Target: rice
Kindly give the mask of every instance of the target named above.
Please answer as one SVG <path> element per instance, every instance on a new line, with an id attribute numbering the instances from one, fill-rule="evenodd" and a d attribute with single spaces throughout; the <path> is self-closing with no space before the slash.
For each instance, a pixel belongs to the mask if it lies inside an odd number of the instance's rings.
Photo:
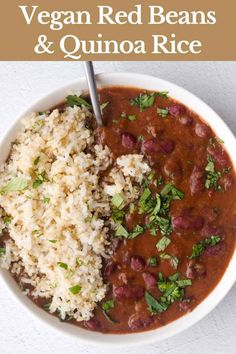
<path id="1" fill-rule="evenodd" d="M 10 158 L 1 168 L 0 173 L 0 234 L 6 227 L 10 237 L 5 243 L 5 254 L 0 258 L 1 266 L 16 275 L 28 295 L 35 298 L 46 298 L 50 301 L 49 312 L 57 312 L 63 320 L 68 316 L 78 321 L 89 320 L 97 303 L 104 298 L 107 288 L 101 275 L 102 257 L 109 257 L 109 235 L 112 224 L 110 218 L 112 211 L 112 197 L 119 192 L 127 204 L 138 198 L 141 184 L 144 177 L 150 170 L 142 155 L 131 155 L 121 156 L 115 161 L 108 147 L 95 143 L 93 134 L 86 126 L 86 121 L 92 117 L 88 109 L 76 107 L 72 108 L 68 107 L 62 114 L 57 108 L 50 113 L 34 114 L 24 120 L 24 131 L 19 134 L 13 146 Z M 100 173 L 111 168 L 109 175 L 101 180 Z"/>

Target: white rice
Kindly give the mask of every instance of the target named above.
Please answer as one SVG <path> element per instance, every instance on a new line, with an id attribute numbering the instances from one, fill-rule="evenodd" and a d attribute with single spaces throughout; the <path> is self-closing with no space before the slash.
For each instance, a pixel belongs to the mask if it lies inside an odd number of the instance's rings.
<path id="1" fill-rule="evenodd" d="M 73 107 L 60 114 L 56 108 L 51 114 L 33 114 L 24 120 L 25 130 L 17 138 L 17 142 L 13 147 L 10 159 L 0 169 L 0 189 L 15 177 L 21 177 L 29 183 L 25 190 L 0 194 L 0 234 L 7 226 L 10 238 L 6 243 L 6 254 L 1 257 L 1 266 L 19 276 L 21 284 L 30 284 L 33 288 L 30 295 L 36 298 L 40 297 L 50 299 L 50 313 L 57 311 L 63 320 L 67 315 L 79 321 L 86 320 L 92 317 L 92 313 L 97 303 L 103 299 L 107 290 L 101 275 L 102 257 L 108 257 L 108 238 L 110 223 L 105 224 L 104 217 L 111 217 L 111 197 L 120 192 L 127 204 L 139 197 L 140 184 L 150 169 L 141 155 L 130 155 L 122 156 L 115 161 L 108 147 L 95 144 L 93 134 L 86 127 L 86 119 L 91 117 L 91 113 L 85 108 Z M 45 180 L 36 189 L 31 185 L 35 179 L 35 173 L 45 174 Z M 102 182 L 99 178 L 100 172 L 106 170 L 109 166 L 113 166 L 110 173 Z M 12 220 L 8 225 L 4 225 L 4 215 L 8 215 Z M 69 289 L 79 286 L 80 290 L 75 294 Z"/>

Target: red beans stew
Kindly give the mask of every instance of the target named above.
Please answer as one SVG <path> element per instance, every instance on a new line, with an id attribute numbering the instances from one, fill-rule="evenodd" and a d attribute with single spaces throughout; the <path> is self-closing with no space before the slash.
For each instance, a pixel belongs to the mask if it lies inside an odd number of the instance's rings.
<path id="1" fill-rule="evenodd" d="M 232 164 L 222 142 L 197 114 L 168 97 L 166 92 L 155 93 L 143 92 L 137 89 L 116 87 L 101 89 L 101 102 L 109 102 L 103 111 L 104 127 L 96 129 L 96 139 L 110 148 L 115 157 L 125 154 L 140 153 L 144 155 L 153 171 L 144 183 L 140 200 L 132 210 L 123 210 L 115 216 L 121 218 L 122 226 L 119 230 L 120 237 L 111 236 L 112 257 L 104 262 L 103 277 L 109 288 L 106 297 L 95 311 L 92 319 L 82 324 L 84 328 L 105 333 L 126 333 L 150 330 L 164 325 L 193 310 L 213 289 L 220 280 L 227 267 L 235 247 L 236 213 L 235 209 L 236 179 Z M 132 230 L 137 232 L 131 237 L 126 237 Z"/>

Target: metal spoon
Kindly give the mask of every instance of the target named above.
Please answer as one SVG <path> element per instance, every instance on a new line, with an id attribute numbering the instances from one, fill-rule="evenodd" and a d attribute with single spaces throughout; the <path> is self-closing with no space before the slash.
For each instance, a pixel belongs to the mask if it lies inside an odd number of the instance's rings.
<path id="1" fill-rule="evenodd" d="M 89 92 L 93 108 L 94 113 L 98 126 L 103 126 L 102 118 L 101 113 L 100 105 L 99 101 L 98 94 L 95 77 L 93 65 L 94 64 L 90 61 L 85 61 L 84 63 L 84 67 L 88 84 L 89 90 Z"/>

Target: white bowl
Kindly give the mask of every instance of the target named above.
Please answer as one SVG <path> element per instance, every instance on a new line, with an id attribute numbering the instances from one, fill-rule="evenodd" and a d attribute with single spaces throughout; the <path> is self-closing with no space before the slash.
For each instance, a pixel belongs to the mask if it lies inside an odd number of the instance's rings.
<path id="1" fill-rule="evenodd" d="M 135 345 L 148 344 L 160 341 L 178 333 L 188 328 L 200 320 L 210 312 L 223 298 L 228 292 L 233 285 L 236 279 L 236 257 L 235 252 L 224 275 L 218 284 L 205 300 L 200 303 L 191 313 L 187 314 L 167 325 L 157 329 L 146 332 L 123 335 L 111 335 L 91 332 L 67 323 L 61 323 L 57 318 L 46 313 L 31 302 L 26 296 L 22 294 L 18 286 L 7 271 L 1 271 L 1 275 L 2 281 L 9 290 L 16 300 L 28 310 L 36 319 L 40 319 L 44 323 L 58 330 L 63 334 L 68 335 L 91 344 L 100 345 L 98 344 L 126 347 L 130 345 Z M 213 129 L 218 136 L 225 142 L 225 146 L 230 156 L 235 168 L 236 165 L 236 141 L 234 135 L 223 121 L 211 108 L 198 98 L 184 89 L 177 86 L 169 82 L 150 76 L 123 72 L 125 73 L 112 73 L 97 75 L 98 87 L 111 86 L 129 86 L 154 91 L 169 91 L 170 96 L 178 100 L 199 114 Z M 0 137 L 0 165 L 7 157 L 10 150 L 11 143 L 15 138 L 21 126 L 20 122 L 23 116 L 34 111 L 43 111 L 54 106 L 63 101 L 70 91 L 87 91 L 86 79 L 79 79 L 49 94 L 35 103 L 17 119 L 5 135 Z"/>

